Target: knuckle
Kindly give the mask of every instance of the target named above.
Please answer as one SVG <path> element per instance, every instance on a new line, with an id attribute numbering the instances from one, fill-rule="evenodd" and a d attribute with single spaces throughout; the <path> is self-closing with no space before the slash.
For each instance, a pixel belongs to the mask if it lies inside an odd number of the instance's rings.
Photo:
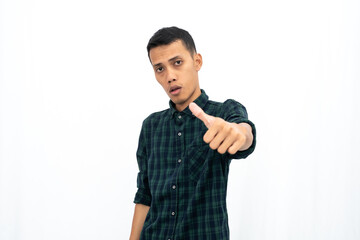
<path id="1" fill-rule="evenodd" d="M 220 148 L 217 149 L 218 153 L 223 154 L 226 152 L 222 149 Z"/>
<path id="2" fill-rule="evenodd" d="M 215 150 L 216 148 L 217 150 L 217 147 L 215 143 L 213 142 L 212 141 L 209 145 L 211 149 Z"/>
<path id="3" fill-rule="evenodd" d="M 232 130 L 231 126 L 228 125 L 230 124 L 224 124 L 223 128 L 223 132 L 224 131 L 228 133 L 230 133 Z"/>
<path id="4" fill-rule="evenodd" d="M 246 140 L 246 136 L 243 134 L 239 133 L 238 140 L 239 138 L 240 143 L 244 143 Z"/>
<path id="5" fill-rule="evenodd" d="M 228 152 L 231 154 L 235 154 L 237 152 L 233 147 L 231 150 L 230 148 Z"/>
<path id="6" fill-rule="evenodd" d="M 239 142 L 235 142 L 229 149 L 228 151 L 230 154 L 234 154 L 240 149 L 240 145 L 236 144 Z"/>
<path id="7" fill-rule="evenodd" d="M 222 119 L 218 117 L 215 117 L 214 122 L 218 124 L 222 122 Z"/>
<path id="8" fill-rule="evenodd" d="M 234 152 L 233 148 L 229 148 L 228 151 L 229 152 L 227 153 L 234 154 Z"/>
<path id="9" fill-rule="evenodd" d="M 223 119 L 216 117 L 214 120 L 214 125 L 218 127 L 220 127 L 224 125 L 225 121 Z"/>

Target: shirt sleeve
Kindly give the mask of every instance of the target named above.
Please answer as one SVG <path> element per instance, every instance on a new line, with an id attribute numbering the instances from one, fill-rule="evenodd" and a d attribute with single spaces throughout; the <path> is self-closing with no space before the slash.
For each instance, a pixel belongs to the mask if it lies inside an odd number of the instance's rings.
<path id="1" fill-rule="evenodd" d="M 241 159 L 245 158 L 253 152 L 255 148 L 256 144 L 256 129 L 254 124 L 248 119 L 248 115 L 245 107 L 240 103 L 234 100 L 230 99 L 224 102 L 223 107 L 223 119 L 226 121 L 234 123 L 248 123 L 251 127 L 252 128 L 253 140 L 252 145 L 247 149 L 243 151 L 238 151 L 237 153 L 233 154 L 225 153 L 224 156 L 227 159 Z"/>
<path id="2" fill-rule="evenodd" d="M 134 202 L 134 203 L 138 203 L 149 206 L 151 205 L 151 199 L 152 199 L 150 190 L 149 186 L 147 170 L 147 162 L 146 141 L 145 131 L 146 131 L 145 121 L 144 120 L 142 127 L 139 139 L 138 148 L 136 153 L 139 171 L 137 177 L 137 187 L 138 189 L 135 195 Z"/>

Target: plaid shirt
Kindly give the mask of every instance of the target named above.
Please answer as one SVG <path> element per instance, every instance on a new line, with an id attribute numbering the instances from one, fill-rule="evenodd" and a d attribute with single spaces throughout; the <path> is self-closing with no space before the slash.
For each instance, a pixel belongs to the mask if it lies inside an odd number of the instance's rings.
<path id="1" fill-rule="evenodd" d="M 226 201 L 227 181 L 231 159 L 245 158 L 254 151 L 256 140 L 256 133 L 254 124 L 248 120 L 245 107 L 233 100 L 228 100 L 223 103 L 211 101 L 202 89 L 201 94 L 194 102 L 208 114 L 214 116 L 222 118 L 229 122 L 245 122 L 251 125 L 254 138 L 253 143 L 250 148 L 244 151 L 240 151 L 233 155 L 228 153 L 220 154 L 203 141 L 203 136 L 207 130 L 206 126 L 192 114 L 188 107 L 180 113 L 175 108 L 174 103 L 170 100 L 170 108 L 166 110 L 152 114 L 144 120 L 140 135 L 137 156 L 139 171 L 137 178 L 137 185 L 138 189 L 133 202 L 151 206 L 145 220 L 140 239 L 145 240 L 224 240 L 229 239 L 228 219 Z"/>

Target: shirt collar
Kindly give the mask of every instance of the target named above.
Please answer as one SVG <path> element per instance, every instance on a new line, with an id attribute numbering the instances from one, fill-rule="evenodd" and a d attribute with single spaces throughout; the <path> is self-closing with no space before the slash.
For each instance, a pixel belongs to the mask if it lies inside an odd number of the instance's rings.
<path id="1" fill-rule="evenodd" d="M 205 106 L 208 100 L 208 96 L 207 95 L 203 89 L 201 89 L 201 94 L 196 100 L 192 101 L 197 104 L 199 107 L 203 109 Z M 172 118 L 173 118 L 175 114 L 175 113 L 179 113 L 179 111 L 175 109 L 175 105 L 170 99 L 169 103 L 170 107 L 170 111 L 169 111 L 171 119 Z M 182 111 L 182 112 L 191 116 L 193 116 L 193 115 L 188 106 Z"/>

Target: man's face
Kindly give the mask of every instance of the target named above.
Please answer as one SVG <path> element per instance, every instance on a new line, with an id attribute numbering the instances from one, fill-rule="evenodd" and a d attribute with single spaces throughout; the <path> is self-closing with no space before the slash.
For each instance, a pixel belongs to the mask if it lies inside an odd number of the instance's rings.
<path id="1" fill-rule="evenodd" d="M 183 44 L 181 39 L 170 44 L 156 47 L 150 50 L 149 56 L 155 73 L 155 77 L 170 98 L 176 105 L 177 110 L 181 111 L 184 109 L 201 94 L 198 78 L 198 72 L 202 65 L 202 59 L 201 55 L 196 53 L 191 56 L 191 54 Z"/>

